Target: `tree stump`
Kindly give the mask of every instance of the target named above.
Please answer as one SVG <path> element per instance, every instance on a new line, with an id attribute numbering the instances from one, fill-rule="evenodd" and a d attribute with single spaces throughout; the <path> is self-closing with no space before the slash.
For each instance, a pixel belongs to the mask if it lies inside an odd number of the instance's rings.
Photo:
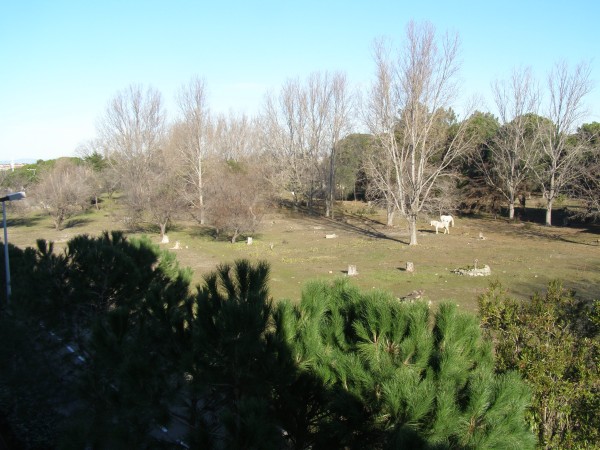
<path id="1" fill-rule="evenodd" d="M 354 276 L 358 275 L 358 273 L 355 265 L 349 265 L 348 268 L 347 275 L 350 276 Z"/>
<path id="2" fill-rule="evenodd" d="M 409 261 L 407 261 L 406 264 L 406 272 L 413 273 L 414 271 L 414 263 Z"/>

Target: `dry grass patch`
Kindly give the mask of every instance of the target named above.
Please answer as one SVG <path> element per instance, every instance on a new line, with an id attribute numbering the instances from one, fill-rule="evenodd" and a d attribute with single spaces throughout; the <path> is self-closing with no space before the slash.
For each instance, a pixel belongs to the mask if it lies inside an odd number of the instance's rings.
<path id="1" fill-rule="evenodd" d="M 534 224 L 487 218 L 458 218 L 449 235 L 437 234 L 425 221 L 419 225 L 419 246 L 408 247 L 408 232 L 402 221 L 394 229 L 383 226 L 383 218 L 377 214 L 354 214 L 348 205 L 344 214 L 338 221 L 278 209 L 266 217 L 258 233 L 254 234 L 252 246 L 243 241 L 233 244 L 215 239 L 192 223 L 181 223 L 169 233 L 170 243 L 160 245 L 164 248 L 173 248 L 178 240 L 181 248 L 171 250 L 176 253 L 181 265 L 192 268 L 197 283 L 220 263 L 245 258 L 255 261 L 266 260 L 271 264 L 271 292 L 274 298 L 299 299 L 303 285 L 310 280 L 345 276 L 349 265 L 355 265 L 359 274 L 352 281 L 363 289 L 383 289 L 401 298 L 415 290 L 424 290 L 424 296 L 435 304 L 450 298 L 467 310 L 475 310 L 477 296 L 485 290 L 492 279 L 497 279 L 517 297 L 528 298 L 533 292 L 544 290 L 550 280 L 562 279 L 566 287 L 574 289 L 584 298 L 596 298 L 600 275 L 600 247 L 597 228 L 546 227 Z M 32 246 L 38 238 L 56 241 L 58 248 L 75 235 L 84 233 L 95 235 L 104 230 L 124 229 L 118 219 L 117 206 L 107 202 L 100 211 L 92 211 L 76 219 L 70 228 L 56 232 L 47 218 L 35 213 L 9 221 L 9 241 L 21 247 Z M 465 277 L 450 273 L 453 269 L 473 265 L 476 259 L 480 267 L 487 263 L 493 272 L 491 277 Z M 407 261 L 413 262 L 416 270 L 413 274 L 405 271 Z M 159 244 L 158 233 L 151 238 Z M 338 237 L 328 239 L 332 233 Z"/>

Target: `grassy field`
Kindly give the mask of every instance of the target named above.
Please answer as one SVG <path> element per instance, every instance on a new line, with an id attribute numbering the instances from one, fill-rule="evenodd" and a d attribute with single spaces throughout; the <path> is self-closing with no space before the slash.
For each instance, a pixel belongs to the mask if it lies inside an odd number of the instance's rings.
<path id="1" fill-rule="evenodd" d="M 338 220 L 332 220 L 283 209 L 274 210 L 266 215 L 258 232 L 254 233 L 252 246 L 244 241 L 233 244 L 227 241 L 215 240 L 209 232 L 191 223 L 180 223 L 169 232 L 170 244 L 160 244 L 164 248 L 173 248 L 178 240 L 181 248 L 171 250 L 176 253 L 181 265 L 192 269 L 197 283 L 220 263 L 243 258 L 268 261 L 271 265 L 271 293 L 274 299 L 299 299 L 302 287 L 308 280 L 321 279 L 329 280 L 345 276 L 349 265 L 355 265 L 359 274 L 351 279 L 363 289 L 383 289 L 401 298 L 415 290 L 424 290 L 424 296 L 435 304 L 443 300 L 453 300 L 464 309 L 474 311 L 478 295 L 485 290 L 491 280 L 499 280 L 514 296 L 526 298 L 535 292 L 544 290 L 550 280 L 560 279 L 584 298 L 599 298 L 597 288 L 600 284 L 600 227 L 545 227 L 534 222 L 522 221 L 509 222 L 505 219 L 486 217 L 457 217 L 449 235 L 437 234 L 427 221 L 419 225 L 418 246 L 408 247 L 408 232 L 405 222 L 398 218 L 396 228 L 386 228 L 379 213 L 365 214 L 363 205 L 346 203 L 341 208 Z M 123 229 L 117 205 L 107 200 L 99 211 L 93 210 L 72 220 L 64 230 L 55 231 L 49 218 L 38 213 L 17 214 L 9 211 L 9 242 L 20 247 L 32 246 L 38 238 L 54 241 L 57 248 L 78 234 L 97 234 L 104 230 Z M 465 277 L 451 273 L 453 269 L 473 265 L 476 259 L 479 266 L 489 265 L 493 274 L 489 277 Z M 415 264 L 415 273 L 405 271 L 407 260 Z M 540 211 L 529 209 L 524 217 L 537 217 Z M 159 243 L 158 233 L 147 230 L 153 241 Z M 139 230 L 128 235 L 142 234 Z M 325 238 L 334 233 L 336 238 Z"/>

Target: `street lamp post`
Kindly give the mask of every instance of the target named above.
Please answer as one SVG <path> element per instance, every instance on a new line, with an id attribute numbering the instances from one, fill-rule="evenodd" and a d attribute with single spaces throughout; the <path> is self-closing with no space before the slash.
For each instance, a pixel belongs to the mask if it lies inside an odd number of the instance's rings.
<path id="1" fill-rule="evenodd" d="M 10 272 L 9 262 L 8 245 L 8 241 L 6 219 L 6 209 L 5 205 L 6 201 L 13 201 L 20 200 L 26 197 L 25 192 L 21 192 L 11 193 L 3 197 L 0 197 L 0 201 L 2 202 L 3 219 L 4 239 L 4 252 L 5 264 L 6 286 L 7 306 L 10 300 L 11 291 Z"/>

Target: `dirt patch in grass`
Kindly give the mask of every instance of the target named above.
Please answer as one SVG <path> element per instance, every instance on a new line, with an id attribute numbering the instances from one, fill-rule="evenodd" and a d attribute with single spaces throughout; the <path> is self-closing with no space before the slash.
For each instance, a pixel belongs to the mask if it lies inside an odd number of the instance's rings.
<path id="1" fill-rule="evenodd" d="M 453 300 L 465 309 L 475 311 L 477 296 L 484 291 L 492 280 L 498 280 L 517 297 L 527 298 L 536 291 L 543 291 L 550 280 L 560 279 L 584 298 L 596 298 L 600 274 L 600 235 L 597 227 L 547 227 L 529 222 L 510 222 L 504 219 L 457 217 L 449 235 L 439 234 L 426 222 L 419 223 L 418 246 L 409 247 L 406 223 L 398 218 L 396 227 L 387 228 L 380 214 L 353 213 L 351 204 L 346 204 L 336 220 L 283 209 L 274 210 L 264 218 L 260 230 L 252 235 L 253 243 L 249 246 L 244 239 L 234 244 L 215 240 L 209 232 L 190 222 L 181 222 L 169 233 L 170 243 L 160 245 L 175 252 L 181 265 L 193 269 L 196 284 L 219 264 L 242 258 L 268 261 L 271 266 L 271 293 L 274 299 L 299 300 L 303 285 L 310 280 L 319 279 L 329 280 L 345 276 L 349 265 L 355 265 L 359 274 L 351 279 L 363 289 L 381 289 L 402 297 L 416 290 L 423 290 L 425 298 L 436 304 L 443 300 Z M 9 242 L 22 247 L 34 245 L 38 237 L 55 241 L 58 248 L 75 235 L 84 233 L 94 235 L 104 230 L 124 229 L 113 206 L 107 203 L 102 209 L 88 213 L 71 222 L 71 226 L 61 231 L 54 230 L 49 219 L 35 212 L 14 220 L 9 224 Z M 489 265 L 493 274 L 489 277 L 466 277 L 453 274 L 452 269 L 475 265 Z M 405 271 L 407 261 L 414 262 L 415 273 Z M 159 243 L 159 235 L 150 235 L 154 242 Z M 180 248 L 174 249 L 177 240 Z"/>

